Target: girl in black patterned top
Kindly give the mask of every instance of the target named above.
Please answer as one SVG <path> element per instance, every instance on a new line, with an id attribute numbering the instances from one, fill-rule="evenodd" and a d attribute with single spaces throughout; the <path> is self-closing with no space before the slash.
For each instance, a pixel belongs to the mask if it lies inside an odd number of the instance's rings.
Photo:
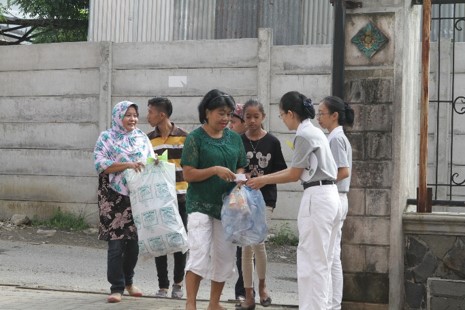
<path id="1" fill-rule="evenodd" d="M 262 124 L 266 116 L 262 103 L 252 99 L 244 103 L 243 114 L 247 130 L 242 136 L 247 158 L 246 175 L 251 178 L 279 171 L 287 168 L 281 149 L 280 141 L 271 134 L 264 130 Z M 255 305 L 253 290 L 253 259 L 255 253 L 255 264 L 259 281 L 259 291 L 260 303 L 267 308 L 271 303 L 271 299 L 268 294 L 265 281 L 267 260 L 265 242 L 259 244 L 243 247 L 242 252 L 242 268 L 246 298 L 238 309 L 254 309 Z M 270 224 L 271 215 L 276 205 L 277 195 L 277 188 L 276 184 L 268 184 L 261 189 L 267 208 L 267 224 Z"/>

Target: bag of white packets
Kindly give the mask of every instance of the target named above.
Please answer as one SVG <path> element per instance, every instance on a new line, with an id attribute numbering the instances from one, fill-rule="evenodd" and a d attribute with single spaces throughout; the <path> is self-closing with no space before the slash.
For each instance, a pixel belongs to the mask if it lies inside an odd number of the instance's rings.
<path id="1" fill-rule="evenodd" d="M 230 194 L 225 197 L 223 201 L 223 205 L 221 213 L 221 219 L 227 240 L 242 246 L 258 244 L 264 241 L 267 235 L 267 230 L 265 210 L 266 206 L 262 195 L 259 190 L 254 190 L 244 185 L 240 187 L 238 186 L 234 187 Z"/>
<path id="2" fill-rule="evenodd" d="M 178 208 L 176 189 L 175 170 L 175 165 L 160 159 L 160 162 L 156 165 L 149 161 L 142 172 L 138 173 L 133 170 L 126 170 L 125 175 L 130 193 L 130 197 L 132 212 L 138 235 L 139 251 L 139 255 L 143 258 L 151 258 L 165 255 L 177 252 L 181 252 L 185 253 L 188 249 L 187 240 L 187 234 L 182 221 Z"/>

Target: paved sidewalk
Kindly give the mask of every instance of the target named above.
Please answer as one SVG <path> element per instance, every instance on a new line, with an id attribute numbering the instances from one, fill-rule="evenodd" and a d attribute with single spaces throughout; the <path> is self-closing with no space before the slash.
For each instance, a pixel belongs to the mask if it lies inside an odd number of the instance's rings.
<path id="1" fill-rule="evenodd" d="M 66 245 L 40 244 L 0 240 L 0 310 L 13 310 L 24 309 L 31 310 L 50 309 L 54 310 L 83 309 L 184 309 L 185 300 L 161 299 L 154 297 L 155 293 L 158 288 L 155 264 L 153 260 L 139 260 L 136 267 L 135 284 L 143 291 L 145 298 L 134 298 L 125 295 L 121 304 L 108 304 L 106 300 L 109 290 L 109 285 L 106 279 L 106 250 Z M 268 263 L 267 270 L 267 289 L 275 305 L 265 308 L 258 304 L 256 309 L 297 309 L 297 289 L 296 266 L 292 264 L 274 263 Z M 235 302 L 228 302 L 228 298 L 233 298 L 236 275 L 226 282 L 221 299 L 226 309 L 235 309 Z M 210 281 L 204 280 L 200 285 L 198 297 L 199 301 L 198 306 L 199 310 L 207 308 L 210 289 Z M 171 254 L 168 259 L 171 273 L 173 263 Z"/>
<path id="2" fill-rule="evenodd" d="M 132 309 L 136 310 L 155 309 L 163 310 L 184 309 L 185 304 L 185 300 L 166 299 L 151 297 L 146 297 L 136 298 L 127 296 L 123 296 L 122 302 L 115 304 L 110 304 L 106 302 L 106 294 L 86 292 L 73 292 L 69 291 L 31 288 L 14 286 L 0 285 L 0 309 L 5 310 L 21 310 L 25 309 L 32 310 L 72 310 L 76 309 L 85 310 L 91 310 L 95 309 L 102 310 L 110 309 L 112 310 L 123 309 L 128 310 Z M 260 305 L 257 305 L 256 309 L 267 309 L 271 310 L 276 309 L 297 309 L 297 306 L 274 305 L 264 308 Z M 202 300 L 197 303 L 197 309 L 207 309 L 208 301 Z M 227 309 L 235 309 L 235 302 L 223 302 L 223 306 Z"/>

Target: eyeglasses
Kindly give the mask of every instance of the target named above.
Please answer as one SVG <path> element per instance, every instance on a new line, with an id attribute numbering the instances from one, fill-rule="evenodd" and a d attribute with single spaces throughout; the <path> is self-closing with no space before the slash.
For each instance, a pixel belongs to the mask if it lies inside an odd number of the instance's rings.
<path id="1" fill-rule="evenodd" d="M 317 118 L 321 117 L 323 115 L 330 115 L 331 113 L 318 112 L 316 115 Z"/>
<path id="2" fill-rule="evenodd" d="M 282 116 L 287 114 L 287 112 L 286 112 L 279 113 L 279 116 L 277 116 L 281 119 L 284 117 Z"/>

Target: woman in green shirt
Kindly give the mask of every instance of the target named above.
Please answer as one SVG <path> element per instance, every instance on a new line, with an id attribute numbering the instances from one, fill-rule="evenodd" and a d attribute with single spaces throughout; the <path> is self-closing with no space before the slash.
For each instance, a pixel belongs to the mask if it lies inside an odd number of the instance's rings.
<path id="1" fill-rule="evenodd" d="M 226 279 L 234 275 L 234 269 L 236 246 L 225 239 L 224 233 L 220 218 L 223 196 L 235 186 L 235 173 L 242 173 L 247 163 L 243 144 L 240 136 L 227 128 L 231 118 L 231 114 L 235 107 L 234 99 L 230 95 L 215 89 L 206 94 L 198 107 L 201 126 L 190 133 L 185 141 L 181 162 L 183 169 L 184 178 L 189 184 L 186 196 L 186 207 L 188 215 L 188 240 L 190 253 L 186 266 L 186 288 L 187 294 L 186 309 L 196 309 L 196 299 L 201 279 L 206 278 L 211 280 L 211 289 L 209 310 L 223 309 L 220 305 L 219 301 Z"/>

